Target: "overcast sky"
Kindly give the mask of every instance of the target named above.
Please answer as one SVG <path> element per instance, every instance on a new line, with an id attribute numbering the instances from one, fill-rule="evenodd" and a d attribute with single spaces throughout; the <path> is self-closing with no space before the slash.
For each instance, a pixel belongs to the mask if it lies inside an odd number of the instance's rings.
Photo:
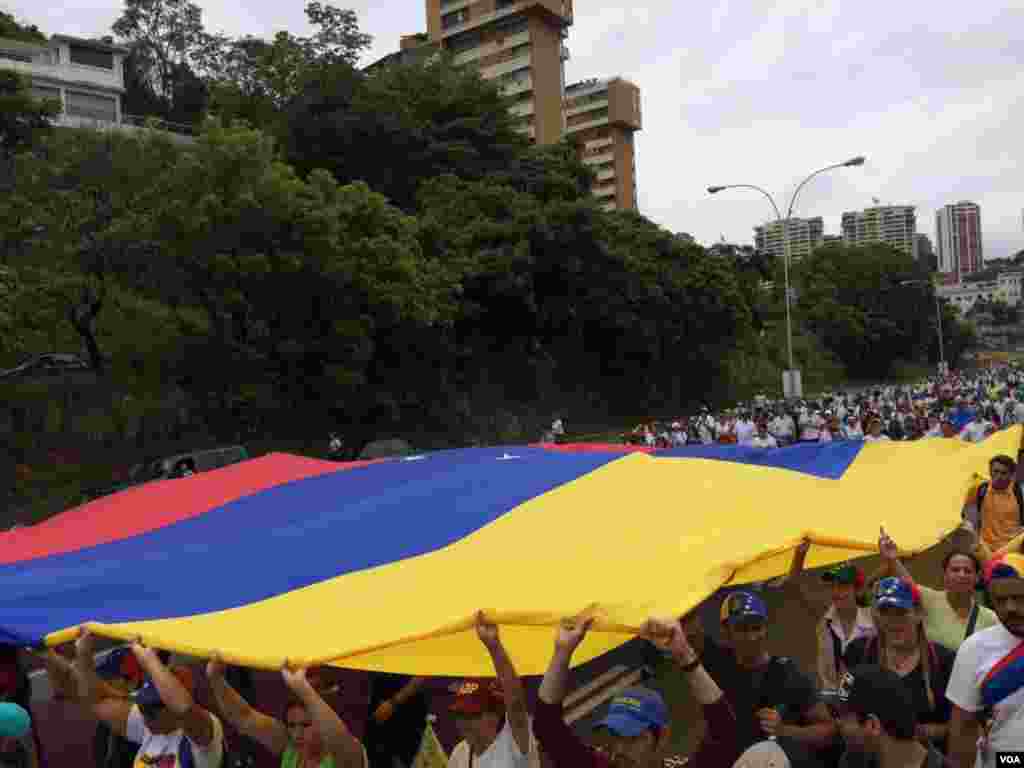
<path id="1" fill-rule="evenodd" d="M 704 3 L 652 0 L 636 6 L 608 0 L 575 0 L 575 23 L 569 37 L 568 81 L 618 74 L 641 87 L 644 127 L 636 139 L 640 211 L 670 230 L 689 232 L 706 245 L 718 240 L 752 242 L 752 226 L 774 217 L 767 200 L 753 192 L 730 190 L 709 199 L 707 185 L 750 182 L 767 188 L 783 208 L 800 178 L 819 168 L 863 153 L 868 164 L 818 177 L 803 189 L 795 215 L 824 217 L 826 233 L 838 234 L 841 212 L 870 206 L 875 196 L 884 203 L 916 205 L 919 229 L 934 239 L 935 211 L 944 204 L 969 199 L 981 205 L 986 258 L 1002 257 L 1024 249 L 1024 29 L 1024 0 L 981 0 L 920 4 L 895 0 L 741 0 Z M 268 36 L 282 27 L 300 34 L 306 31 L 302 0 L 206 0 L 202 3 L 207 30 Z M 45 5 L 27 0 L 0 0 L 0 7 L 53 33 L 100 36 L 120 13 L 119 0 L 69 0 Z M 397 49 L 400 34 L 425 31 L 424 0 L 352 0 L 335 4 L 357 10 L 363 30 L 375 37 L 366 63 Z"/>

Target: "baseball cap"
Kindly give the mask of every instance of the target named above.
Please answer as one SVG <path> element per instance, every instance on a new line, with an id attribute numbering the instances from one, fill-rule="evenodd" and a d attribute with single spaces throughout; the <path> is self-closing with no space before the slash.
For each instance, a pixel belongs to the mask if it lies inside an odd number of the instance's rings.
<path id="1" fill-rule="evenodd" d="M 838 707 L 841 713 L 849 712 L 864 716 L 872 715 L 878 718 L 887 732 L 913 733 L 916 724 L 916 707 L 912 694 L 901 678 L 893 672 L 876 665 L 864 664 L 847 671 L 841 679 L 836 695 Z"/>
<path id="2" fill-rule="evenodd" d="M 864 585 L 864 575 L 862 570 L 858 567 L 850 563 L 843 563 L 832 568 L 826 571 L 822 574 L 822 580 L 829 583 L 848 584 L 852 584 L 859 588 Z"/>
<path id="3" fill-rule="evenodd" d="M 887 577 L 882 579 L 876 584 L 874 596 L 874 604 L 876 608 L 884 608 L 891 607 L 909 610 L 920 604 L 920 594 L 918 588 L 913 583 L 897 577 Z"/>
<path id="4" fill-rule="evenodd" d="M 626 689 L 613 698 L 606 716 L 595 727 L 608 729 L 617 735 L 629 738 L 637 736 L 647 730 L 664 728 L 669 722 L 668 709 L 661 695 L 652 689 L 640 686 Z"/>
<path id="5" fill-rule="evenodd" d="M 165 705 L 156 686 L 151 679 L 146 678 L 142 686 L 131 694 L 131 699 L 141 710 L 152 709 Z M 169 670 L 191 694 L 194 690 L 194 678 L 190 669 L 183 666 L 174 666 Z"/>
<path id="6" fill-rule="evenodd" d="M 733 593 L 726 597 L 720 608 L 720 618 L 721 622 L 730 624 L 753 618 L 766 621 L 768 617 L 767 607 L 762 599 L 753 593 L 740 591 Z"/>
<path id="7" fill-rule="evenodd" d="M 450 689 L 455 696 L 449 706 L 449 711 L 456 714 L 475 716 L 490 711 L 500 710 L 504 708 L 504 696 L 497 681 L 488 679 L 465 679 L 453 685 Z"/>
<path id="8" fill-rule="evenodd" d="M 119 679 L 129 680 L 136 685 L 142 684 L 145 680 L 145 675 L 136 657 L 129 647 L 121 647 L 113 650 L 104 656 L 96 665 L 97 674 L 104 680 Z"/>
<path id="9" fill-rule="evenodd" d="M 995 579 L 1002 578 L 1024 578 L 1024 555 L 1016 553 L 1008 553 L 1002 557 L 991 560 L 986 564 L 985 571 L 986 582 L 990 582 Z"/>

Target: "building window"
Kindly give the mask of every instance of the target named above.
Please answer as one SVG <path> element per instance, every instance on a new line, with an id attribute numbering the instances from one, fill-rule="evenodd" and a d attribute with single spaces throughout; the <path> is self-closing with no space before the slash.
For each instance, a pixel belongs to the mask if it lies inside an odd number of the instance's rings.
<path id="1" fill-rule="evenodd" d="M 511 36 L 528 31 L 529 25 L 529 19 L 524 17 L 514 16 L 499 22 L 495 26 L 497 36 Z"/>
<path id="2" fill-rule="evenodd" d="M 68 90 L 66 94 L 66 111 L 69 116 L 74 116 L 113 122 L 117 120 L 117 103 L 114 97 L 72 91 Z"/>
<path id="3" fill-rule="evenodd" d="M 460 9 L 460 10 L 442 15 L 441 20 L 442 29 L 447 29 L 464 24 L 469 18 L 468 9 Z"/>
<path id="4" fill-rule="evenodd" d="M 576 97 L 566 101 L 565 106 L 567 110 L 588 104 L 607 100 L 608 96 L 606 91 L 599 91 L 594 93 Z"/>
<path id="5" fill-rule="evenodd" d="M 71 64 L 77 64 L 110 70 L 114 70 L 114 63 L 113 54 L 108 51 L 102 51 L 80 46 L 71 45 L 69 48 L 70 60 Z"/>
<path id="6" fill-rule="evenodd" d="M 604 108 L 571 116 L 567 118 L 567 126 L 570 127 L 578 125 L 603 119 L 608 117 L 608 109 Z"/>
<path id="7" fill-rule="evenodd" d="M 518 0 L 496 0 L 495 5 L 495 10 L 502 10 L 514 6 Z"/>
<path id="8" fill-rule="evenodd" d="M 468 32 L 452 37 L 447 43 L 447 47 L 453 54 L 457 54 L 472 50 L 480 46 L 481 42 L 481 36 L 478 30 L 473 32 Z"/>

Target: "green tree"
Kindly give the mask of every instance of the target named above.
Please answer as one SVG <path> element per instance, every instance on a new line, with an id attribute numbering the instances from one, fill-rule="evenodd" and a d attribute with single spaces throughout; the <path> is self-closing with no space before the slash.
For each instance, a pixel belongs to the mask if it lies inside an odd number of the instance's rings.
<path id="1" fill-rule="evenodd" d="M 335 69 L 329 78 L 308 84 L 288 111 L 287 157 L 303 174 L 316 167 L 324 167 L 343 183 L 361 179 L 405 211 L 413 211 L 420 182 L 447 174 L 474 181 L 505 172 L 519 162 L 528 146 L 527 138 L 517 133 L 505 99 L 494 83 L 483 81 L 476 72 L 454 66 L 450 59 L 441 55 L 435 59 L 385 68 L 370 75 L 353 80 L 349 74 Z"/>
<path id="2" fill-rule="evenodd" d="M 851 376 L 858 378 L 884 377 L 896 359 L 916 357 L 928 344 L 927 333 L 934 333 L 934 310 L 928 311 L 929 298 L 918 286 L 905 284 L 908 280 L 919 279 L 913 260 L 899 250 L 883 244 L 860 247 L 830 245 L 817 250 L 794 266 L 792 278 L 798 297 L 794 310 L 797 321 L 814 332 L 845 366 Z M 776 279 L 776 286 L 781 292 L 782 280 Z"/>
<path id="3" fill-rule="evenodd" d="M 339 73 L 354 77 L 356 62 L 371 43 L 371 37 L 360 32 L 355 12 L 309 1 L 305 8 L 307 20 L 316 30 L 312 36 L 302 37 L 281 30 L 269 41 L 249 36 L 231 40 L 224 40 L 207 62 L 207 77 L 212 93 L 213 110 L 226 124 L 239 118 L 266 130 L 279 131 L 283 111 L 302 90 L 312 83 L 335 80 Z"/>
<path id="4" fill-rule="evenodd" d="M 30 43 L 43 43 L 47 42 L 47 38 L 36 25 L 27 25 L 19 23 L 13 15 L 0 11 L 0 39 L 6 39 Z"/>
<path id="5" fill-rule="evenodd" d="M 184 287 L 205 313 L 206 329 L 190 344 L 191 362 L 185 365 L 192 390 L 208 396 L 218 391 L 221 405 L 241 396 L 241 388 L 256 380 L 268 381 L 278 399 L 301 412 L 307 403 L 321 409 L 360 393 L 377 323 L 412 318 L 427 324 L 442 321 L 451 287 L 441 266 L 425 258 L 418 240 L 417 223 L 361 184 L 339 186 L 326 171 L 313 171 L 305 181 L 276 157 L 273 140 L 258 130 L 210 124 L 192 151 L 182 153 L 176 165 L 163 174 L 137 202 L 131 228 L 157 246 L 158 256 L 182 276 Z M 215 372 L 227 369 L 235 380 L 227 382 Z"/>
<path id="6" fill-rule="evenodd" d="M 143 116 L 156 116 L 173 122 L 194 123 L 199 121 L 205 112 L 208 99 L 205 86 L 199 77 L 224 43 L 225 38 L 207 33 L 203 24 L 201 7 L 186 0 L 126 0 L 122 14 L 111 27 L 118 38 L 129 46 L 131 52 L 125 63 L 126 87 L 124 105 L 126 113 Z"/>
<path id="7" fill-rule="evenodd" d="M 33 96 L 30 90 L 28 81 L 16 72 L 0 69 L 0 161 L 9 162 L 15 153 L 28 148 L 52 126 L 52 121 L 60 111 L 59 103 L 52 100 L 40 100 Z M 3 167 L 0 171 L 6 179 L 9 175 L 9 170 Z"/>

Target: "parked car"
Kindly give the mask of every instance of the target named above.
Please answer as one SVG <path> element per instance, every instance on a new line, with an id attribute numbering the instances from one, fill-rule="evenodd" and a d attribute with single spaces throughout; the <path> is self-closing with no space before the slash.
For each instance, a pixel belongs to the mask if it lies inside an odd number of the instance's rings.
<path id="1" fill-rule="evenodd" d="M 26 376 L 57 375 L 64 373 L 90 370 L 90 366 L 81 357 L 71 354 L 50 353 L 33 356 L 14 368 L 0 371 L 0 379 L 11 379 Z"/>
<path id="2" fill-rule="evenodd" d="M 83 492 L 86 502 L 156 480 L 179 478 L 185 476 L 186 471 L 193 473 L 209 471 L 247 460 L 249 456 L 245 446 L 236 445 L 195 451 L 135 464 L 126 480 L 105 487 L 90 489 Z"/>

